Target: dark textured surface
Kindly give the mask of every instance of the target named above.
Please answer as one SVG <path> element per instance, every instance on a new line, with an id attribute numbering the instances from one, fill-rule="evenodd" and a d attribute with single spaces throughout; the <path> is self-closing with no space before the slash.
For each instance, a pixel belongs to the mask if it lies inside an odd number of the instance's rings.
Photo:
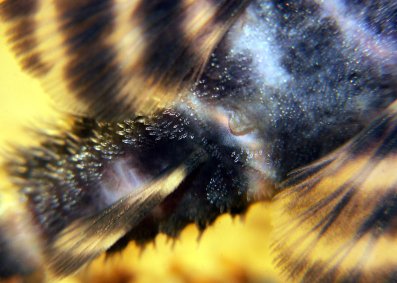
<path id="1" fill-rule="evenodd" d="M 153 226 L 149 224 L 151 216 L 135 229 L 141 231 L 135 237 L 141 242 L 151 241 L 157 232 L 143 239 L 141 235 L 151 234 L 145 230 L 153 230 L 175 236 L 188 224 L 193 222 L 203 229 L 221 213 L 226 212 L 236 213 L 244 211 L 248 204 L 246 198 L 247 178 L 244 174 L 244 161 L 236 163 L 230 156 L 233 148 L 220 145 L 216 134 L 194 127 L 189 119 L 173 111 L 168 111 L 144 122 L 130 120 L 118 123 L 99 123 L 89 120 L 78 121 L 73 131 L 63 136 L 49 138 L 41 148 L 36 148 L 22 154 L 26 161 L 8 166 L 11 175 L 17 177 L 21 192 L 28 197 L 30 209 L 49 241 L 55 237 L 59 231 L 76 219 L 99 213 L 104 207 L 98 187 L 104 180 L 104 170 L 120 158 L 133 157 L 139 165 L 141 171 L 153 178 L 157 177 L 161 172 L 178 164 L 197 148 L 204 149 L 211 158 L 191 174 L 174 194 L 169 196 L 162 206 L 164 212 L 162 217 L 152 222 Z"/>
<path id="2" fill-rule="evenodd" d="M 274 38 L 272 43 L 276 52 L 281 54 L 279 63 L 288 81 L 276 84 L 266 83 L 265 78 L 274 74 L 256 70 L 252 57 L 258 56 L 265 60 L 271 59 L 264 55 L 253 53 L 248 48 L 254 49 L 259 40 L 246 44 L 242 51 L 233 53 L 233 30 L 226 38 L 215 53 L 197 89 L 200 96 L 210 99 L 221 105 L 239 105 L 244 111 L 253 112 L 256 125 L 268 147 L 271 162 L 275 169 L 277 177 L 281 180 L 292 170 L 316 160 L 338 147 L 362 130 L 378 114 L 396 98 L 397 69 L 389 66 L 389 62 L 396 57 L 374 58 L 365 52 L 366 46 L 357 47 L 357 43 L 341 30 L 335 18 L 323 16 L 322 8 L 310 1 L 276 1 L 266 4 L 257 1 L 250 7 L 256 7 L 254 12 L 259 22 L 258 26 L 264 29 L 274 30 Z M 393 9 L 393 4 L 389 2 L 390 8 L 383 6 L 382 10 Z M 384 14 L 384 21 L 393 19 Z M 386 30 L 381 36 L 388 36 Z M 255 30 L 254 23 L 250 29 Z"/>
<path id="3" fill-rule="evenodd" d="M 75 220 L 102 212 L 108 205 L 98 189 L 103 184 L 111 186 L 113 180 L 106 175 L 108 169 L 122 159 L 132 168 L 138 165 L 143 174 L 155 180 L 163 171 L 179 164 L 197 149 L 205 151 L 209 158 L 191 173 L 177 189 L 111 248 L 109 252 L 119 251 L 132 240 L 141 245 L 151 242 L 160 232 L 175 239 L 188 223 L 195 223 L 202 231 L 222 213 L 243 214 L 251 203 L 249 192 L 253 179 L 265 179 L 273 184 L 284 181 L 292 170 L 298 169 L 326 156 L 359 134 L 362 130 L 366 131 L 353 147 L 348 148 L 347 157 L 336 155 L 295 175 L 283 185 L 297 186 L 303 195 L 320 184 L 321 178 L 334 161 L 341 162 L 365 156 L 368 146 L 371 150 L 383 139 L 381 144 L 374 153 L 375 161 L 367 164 L 360 174 L 366 176 L 387 157 L 392 164 L 396 147 L 394 129 L 384 137 L 384 132 L 395 116 L 387 116 L 372 128 L 368 127 L 396 97 L 396 83 L 397 79 L 394 2 L 330 1 L 321 6 L 313 1 L 253 1 L 247 11 L 219 44 L 201 78 L 188 94 L 175 102 L 168 110 L 162 110 L 151 116 L 110 123 L 77 117 L 72 132 L 49 137 L 38 147 L 16 151 L 23 161 L 9 163 L 8 170 L 22 194 L 28 198 L 29 208 L 42 230 L 45 240 L 50 242 L 57 238 L 59 232 Z M 73 29 L 67 40 L 69 51 L 76 56 L 69 66 L 69 82 L 84 91 L 103 92 L 112 96 L 118 89 L 116 81 L 120 77 L 112 63 L 114 57 L 112 48 L 96 41 L 112 29 L 112 17 L 105 12 L 98 21 L 88 22 L 80 29 Z M 154 42 L 161 43 L 148 49 L 145 66 L 150 74 L 170 69 L 179 76 L 187 70 L 173 55 L 173 41 L 180 37 L 180 27 L 176 22 L 163 35 L 150 30 L 146 36 Z M 308 231 L 321 237 L 327 234 L 360 192 L 363 180 L 354 184 L 348 182 L 323 198 L 308 209 L 313 214 L 340 197 L 338 204 L 329 209 L 327 216 Z M 381 234 L 391 225 L 396 211 L 394 193 L 389 193 L 380 198 L 375 208 L 359 228 L 360 233 L 376 231 Z M 144 12 L 154 16 L 147 19 L 149 23 L 179 9 L 179 1 L 144 3 Z M 76 24 L 105 5 L 108 1 L 99 1 L 77 12 L 65 13 L 65 32 L 69 21 Z M 314 262 L 303 278 L 308 281 L 313 280 L 326 268 Z M 280 257 L 296 269 L 289 272 L 294 275 L 308 266 L 303 260 L 295 264 L 285 253 Z M 179 59 L 188 65 L 195 61 L 189 52 L 175 43 L 176 48 L 188 52 Z M 300 198 L 295 198 L 288 207 L 292 210 L 299 205 Z M 324 278 L 331 281 L 338 277 L 330 270 Z M 169 59 L 157 64 L 163 52 L 171 55 Z M 121 110 L 111 105 L 103 105 L 111 112 Z M 352 9 L 352 14 L 342 14 L 343 8 Z M 356 216 L 370 212 L 362 207 Z M 71 3 L 64 11 L 73 11 Z M 29 31 L 21 29 L 22 37 Z M 337 174 L 338 167 L 329 173 Z M 358 25 L 347 25 L 349 20 Z M 80 72 L 78 79 L 72 77 Z"/>

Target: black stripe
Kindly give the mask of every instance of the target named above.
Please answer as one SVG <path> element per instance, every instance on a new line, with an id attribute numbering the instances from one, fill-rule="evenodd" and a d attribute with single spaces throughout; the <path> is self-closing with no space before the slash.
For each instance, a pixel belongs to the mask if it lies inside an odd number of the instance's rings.
<path id="1" fill-rule="evenodd" d="M 385 139 L 385 136 L 389 130 L 390 126 L 392 122 L 392 117 L 388 116 L 382 116 L 381 118 L 377 119 L 373 122 L 369 128 L 365 129 L 363 133 L 358 136 L 350 150 L 350 154 L 353 156 L 364 155 L 373 150 L 376 145 L 380 142 Z"/>
<path id="2" fill-rule="evenodd" d="M 62 29 L 66 36 L 66 43 L 70 52 L 72 54 L 81 49 L 89 50 L 97 44 L 103 42 L 103 37 L 112 32 L 114 15 L 111 9 L 112 5 L 112 0 L 90 0 L 88 1 L 60 1 L 62 2 L 56 5 L 59 10 Z"/>
<path id="3" fill-rule="evenodd" d="M 386 234 L 390 234 L 394 237 L 396 234 L 397 205 L 397 195 L 394 189 L 388 191 L 380 200 L 378 204 L 374 210 L 359 228 L 356 234 L 357 237 L 361 237 L 366 233 L 370 232 L 377 238 Z M 379 190 L 383 190 L 387 188 L 382 188 Z"/>
<path id="4" fill-rule="evenodd" d="M 389 126 L 389 130 L 388 135 L 384 140 L 382 144 L 377 151 L 376 151 L 374 156 L 379 159 L 387 158 L 391 155 L 396 154 L 397 152 L 397 125 L 396 125 L 392 122 L 390 122 L 388 126 Z"/>
<path id="5" fill-rule="evenodd" d="M 36 28 L 35 22 L 31 19 L 24 19 L 13 26 L 9 33 L 10 33 L 10 41 L 16 43 L 13 45 L 13 49 L 16 55 L 23 55 L 30 52 L 37 46 L 37 42 L 34 36 L 35 26 Z"/>
<path id="6" fill-rule="evenodd" d="M 11 28 L 9 32 L 10 36 L 9 39 L 13 44 L 13 50 L 17 55 L 21 56 L 21 62 L 22 68 L 36 75 L 40 76 L 46 74 L 50 69 L 48 65 L 44 63 L 39 52 L 40 51 L 35 50 L 38 45 L 37 40 L 35 36 L 36 23 L 33 18 L 27 17 L 29 18 L 24 18 L 19 21 Z"/>
<path id="7" fill-rule="evenodd" d="M 122 101 L 117 100 L 117 95 L 119 94 L 121 81 L 121 75 L 118 70 L 115 61 L 115 54 L 111 47 L 105 46 L 97 46 L 92 52 L 88 52 L 74 57 L 68 64 L 65 71 L 65 75 L 70 89 L 74 91 L 76 97 L 88 105 L 88 112 L 102 118 L 105 118 L 104 114 L 116 114 L 123 111 L 123 105 Z"/>
<path id="8" fill-rule="evenodd" d="M 184 37 L 183 25 L 184 21 L 184 16 L 181 0 L 153 0 L 151 1 L 141 1 L 137 14 L 141 15 L 143 29 L 145 34 L 147 45 L 143 59 L 145 71 L 149 76 L 156 75 L 163 78 L 166 76 L 164 83 L 172 85 L 181 82 L 195 66 L 199 60 L 196 55 L 193 49 L 192 42 L 188 42 Z"/>
<path id="9" fill-rule="evenodd" d="M 120 113 L 125 108 L 123 102 L 116 99 L 120 91 L 121 79 L 122 75 L 118 69 L 116 59 L 116 51 L 106 41 L 108 35 L 112 33 L 114 26 L 114 14 L 112 10 L 113 4 L 111 0 L 90 0 L 86 1 L 62 1 L 56 6 L 59 10 L 59 17 L 62 31 L 65 36 L 65 41 L 67 53 L 71 56 L 64 72 L 65 78 L 71 91 L 84 103 L 88 106 L 90 114 L 103 118 L 106 114 L 113 114 Z"/>
<path id="10" fill-rule="evenodd" d="M 214 29 L 231 24 L 234 19 L 243 11 L 249 0 L 212 0 L 214 7 L 217 11 L 213 18 L 206 25 L 206 29 L 198 32 L 193 40 L 185 38 L 185 30 L 183 24 L 192 19 L 186 18 L 190 16 L 183 9 L 183 0 L 152 0 L 150 1 L 141 1 L 137 14 L 142 15 L 142 26 L 146 36 L 147 47 L 143 65 L 147 74 L 151 75 L 155 74 L 162 78 L 165 86 L 190 80 L 199 70 L 206 61 L 207 58 L 202 58 L 201 54 L 197 53 L 197 50 L 208 48 L 208 46 L 201 46 L 201 40 L 213 32 Z M 217 46 L 209 46 L 214 49 Z"/>
<path id="11" fill-rule="evenodd" d="M 22 59 L 20 63 L 23 69 L 31 71 L 34 75 L 39 76 L 43 76 L 49 72 L 50 68 L 50 67 L 42 61 L 42 59 L 40 53 L 36 52 L 32 52 L 32 53 Z"/>
<path id="12" fill-rule="evenodd" d="M 288 176 L 287 180 L 281 183 L 279 187 L 282 189 L 300 185 L 304 181 L 308 180 L 335 160 L 335 158 L 331 158 L 331 159 L 326 160 L 318 164 L 314 164 L 314 165 L 304 169 L 303 171 L 297 172 L 292 172 L 290 176 Z M 315 185 L 311 185 L 312 188 Z M 304 184 L 306 185 L 306 181 Z"/>
<path id="13" fill-rule="evenodd" d="M 31 16 L 35 13 L 38 7 L 38 1 L 36 0 L 6 0 L 0 4 L 0 14 L 4 19 L 5 20 L 12 20 L 26 17 Z"/>
<path id="14" fill-rule="evenodd" d="M 16 54 L 21 56 L 21 64 L 24 69 L 33 73 L 36 75 L 44 75 L 50 68 L 42 61 L 40 53 L 34 50 L 39 45 L 35 36 L 36 23 L 34 17 L 34 16 L 38 8 L 38 0 L 7 0 L 0 4 L 0 15 L 6 21 L 18 20 L 13 24 L 8 32 L 9 36 L 9 39 L 13 45 L 13 49 Z"/>
<path id="15" fill-rule="evenodd" d="M 251 0 L 225 0 L 221 1 L 217 0 L 212 0 L 214 6 L 223 7 L 219 9 L 214 19 L 216 22 L 225 23 L 229 22 L 241 14 L 241 13 L 248 4 L 251 3 Z"/>

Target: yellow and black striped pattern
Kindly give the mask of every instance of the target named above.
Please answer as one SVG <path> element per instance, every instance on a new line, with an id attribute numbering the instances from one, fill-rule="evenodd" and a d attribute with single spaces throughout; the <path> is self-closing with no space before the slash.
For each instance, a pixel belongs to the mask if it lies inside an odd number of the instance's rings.
<path id="1" fill-rule="evenodd" d="M 239 218 L 235 219 L 228 215 L 224 215 L 217 219 L 216 223 L 207 229 L 198 242 L 199 230 L 192 224 L 183 230 L 178 240 L 174 243 L 164 235 L 159 235 L 156 239 L 156 243 L 148 246 L 142 250 L 132 243 L 121 253 L 110 257 L 103 255 L 85 268 L 76 275 L 61 279 L 52 279 L 48 282 L 59 283 L 86 283 L 91 282 L 102 283 L 125 282 L 133 283 L 166 282 L 218 283 L 225 282 L 279 282 L 277 273 L 272 264 L 272 259 L 268 248 L 271 228 L 270 221 L 270 214 L 271 208 L 269 203 L 253 205 L 243 221 Z M 14 59 L 5 47 L 4 38 L 0 38 L 0 104 L 0 141 L 3 148 L 12 143 L 27 145 L 37 142 L 25 127 L 35 125 L 39 122 L 57 120 L 60 113 L 54 111 L 47 96 L 36 81 L 19 70 Z M 29 282 L 24 279 L 14 277 L 0 282 L 10 283 Z M 8 177 L 2 174 L 0 179 L 3 193 L 3 186 Z M 33 282 L 41 282 L 36 278 L 28 278 Z M 14 199 L 8 204 L 15 205 Z"/>
<path id="2" fill-rule="evenodd" d="M 115 119 L 148 114 L 158 108 L 169 104 L 189 89 L 200 74 L 209 56 L 226 31 L 248 3 L 248 0 L 225 0 L 221 1 L 205 0 L 194 1 L 190 0 L 155 1 L 99 0 L 69 1 L 31 0 L 5 0 L 0 3 L 0 13 L 2 20 L 7 26 L 7 36 L 24 69 L 42 79 L 45 89 L 54 96 L 61 109 L 98 118 Z"/>
<path id="3" fill-rule="evenodd" d="M 397 244 L 396 240 L 397 222 L 397 175 L 395 169 L 397 162 L 397 102 L 394 102 L 388 109 L 357 137 L 343 147 L 316 163 L 295 173 L 283 186 L 287 187 L 276 199 L 276 209 L 277 215 L 274 220 L 276 231 L 276 242 L 274 249 L 278 255 L 277 262 L 284 270 L 290 280 L 308 282 L 391 282 L 397 271 Z"/>

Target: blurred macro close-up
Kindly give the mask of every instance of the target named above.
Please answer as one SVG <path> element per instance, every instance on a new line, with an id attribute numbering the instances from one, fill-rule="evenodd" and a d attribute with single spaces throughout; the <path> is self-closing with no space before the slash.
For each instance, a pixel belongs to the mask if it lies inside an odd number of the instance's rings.
<path id="1" fill-rule="evenodd" d="M 271 225 L 269 211 L 269 203 L 254 205 L 245 216 L 233 218 L 227 214 L 221 217 L 201 235 L 193 224 L 186 228 L 178 239 L 174 240 L 161 235 L 156 238 L 156 242 L 143 249 L 137 247 L 132 243 L 123 251 L 110 257 L 102 256 L 86 267 L 76 275 L 53 281 L 61 283 L 96 282 L 100 283 L 157 282 L 279 282 L 277 274 L 273 267 L 269 249 Z M 0 140 L 4 152 L 12 145 L 34 145 L 37 141 L 31 131 L 36 125 L 52 123 L 63 117 L 56 110 L 38 82 L 22 72 L 12 54 L 6 46 L 4 38 L 0 38 Z M 4 282 L 11 283 L 23 282 L 16 278 Z M 1 171 L 3 183 L 7 177 Z"/>
<path id="2" fill-rule="evenodd" d="M 397 0 L 354 1 L 344 0 L 63 0 L 0 0 L 0 283 L 140 283 L 159 282 L 178 283 L 377 282 L 397 282 Z"/>

